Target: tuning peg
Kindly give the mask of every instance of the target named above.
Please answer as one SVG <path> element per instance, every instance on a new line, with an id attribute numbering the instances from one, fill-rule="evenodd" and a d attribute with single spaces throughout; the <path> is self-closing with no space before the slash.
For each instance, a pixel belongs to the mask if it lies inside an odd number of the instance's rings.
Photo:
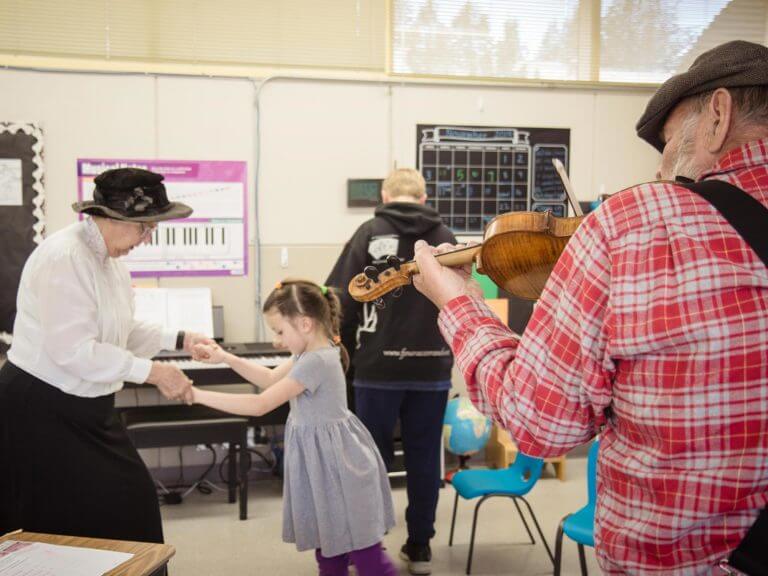
<path id="1" fill-rule="evenodd" d="M 395 289 L 395 290 L 391 292 L 392 297 L 394 298 L 398 298 L 402 295 L 403 291 L 403 288 L 404 287 L 400 286 Z"/>
<path id="2" fill-rule="evenodd" d="M 383 298 L 378 298 L 373 302 L 377 309 L 383 309 L 387 306 Z"/>
<path id="3" fill-rule="evenodd" d="M 387 257 L 386 261 L 388 265 L 388 266 L 392 267 L 396 270 L 399 271 L 401 266 L 401 262 L 399 258 L 395 255 L 391 255 Z"/>
<path id="4" fill-rule="evenodd" d="M 379 274 L 379 270 L 374 266 L 368 266 L 363 269 L 364 274 L 374 282 L 378 282 Z"/>

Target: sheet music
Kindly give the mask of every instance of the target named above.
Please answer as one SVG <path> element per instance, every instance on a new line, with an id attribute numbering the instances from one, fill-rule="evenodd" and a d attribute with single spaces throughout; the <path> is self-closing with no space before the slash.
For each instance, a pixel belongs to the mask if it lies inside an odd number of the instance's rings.
<path id="1" fill-rule="evenodd" d="M 100 576 L 131 559 L 134 554 L 87 548 L 47 544 L 45 543 L 8 540 L 0 543 L 0 576 Z"/>
<path id="2" fill-rule="evenodd" d="M 134 288 L 136 309 L 135 316 L 137 320 L 161 324 L 168 330 L 174 332 L 180 330 L 199 332 L 213 338 L 213 319 L 211 290 L 207 288 L 168 289 L 164 288 Z"/>

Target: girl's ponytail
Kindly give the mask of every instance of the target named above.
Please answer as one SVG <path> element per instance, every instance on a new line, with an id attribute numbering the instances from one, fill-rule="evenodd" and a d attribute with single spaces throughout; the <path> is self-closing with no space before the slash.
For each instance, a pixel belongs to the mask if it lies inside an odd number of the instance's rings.
<path id="1" fill-rule="evenodd" d="M 328 304 L 330 312 L 330 326 L 328 327 L 334 344 L 339 347 L 342 365 L 345 372 L 349 370 L 350 360 L 349 353 L 341 340 L 340 333 L 341 318 L 342 314 L 340 301 L 333 288 L 325 286 L 320 286 L 320 289 Z"/>

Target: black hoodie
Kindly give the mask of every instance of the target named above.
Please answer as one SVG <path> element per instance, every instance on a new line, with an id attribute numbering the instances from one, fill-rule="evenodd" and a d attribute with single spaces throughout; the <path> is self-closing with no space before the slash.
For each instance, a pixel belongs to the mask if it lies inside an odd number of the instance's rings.
<path id="1" fill-rule="evenodd" d="M 381 310 L 371 303 L 363 305 L 350 297 L 347 288 L 350 280 L 367 266 L 374 265 L 383 270 L 388 267 L 386 257 L 395 253 L 402 262 L 413 259 L 415 240 L 422 239 L 432 245 L 448 242 L 455 243 L 455 236 L 442 222 L 436 211 L 421 204 L 406 202 L 390 202 L 377 207 L 374 218 L 362 224 L 345 246 L 325 284 L 338 288 L 343 310 L 341 335 L 342 341 L 351 355 L 355 378 L 370 381 L 450 381 L 453 359 L 449 347 L 440 334 L 437 325 L 438 309 L 412 286 L 405 286 L 400 297 L 385 296 L 386 307 Z"/>

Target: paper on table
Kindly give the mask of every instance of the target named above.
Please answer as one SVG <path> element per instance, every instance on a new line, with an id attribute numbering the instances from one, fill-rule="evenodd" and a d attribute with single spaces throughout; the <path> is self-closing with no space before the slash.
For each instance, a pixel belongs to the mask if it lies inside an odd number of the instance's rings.
<path id="1" fill-rule="evenodd" d="M 210 337 L 214 336 L 213 329 L 212 296 L 209 288 L 171 289 L 159 288 L 138 288 L 134 288 L 136 308 L 134 318 L 138 320 L 162 325 L 165 329 L 174 332 L 180 330 L 198 332 Z"/>
<path id="2" fill-rule="evenodd" d="M 100 576 L 132 558 L 134 554 L 78 547 L 54 545 L 37 542 L 8 540 L 0 543 L 0 576 Z"/>

